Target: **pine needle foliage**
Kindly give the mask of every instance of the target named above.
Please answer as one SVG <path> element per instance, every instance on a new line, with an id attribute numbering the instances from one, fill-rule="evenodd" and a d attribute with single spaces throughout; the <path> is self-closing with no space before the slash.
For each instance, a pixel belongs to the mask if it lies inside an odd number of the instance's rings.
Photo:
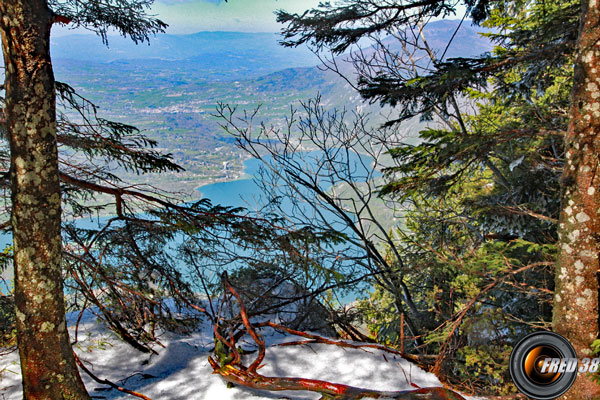
<path id="1" fill-rule="evenodd" d="M 399 240 L 391 246 L 403 257 L 402 278 L 420 314 L 416 324 L 424 336 L 424 351 L 437 357 L 433 369 L 471 390 L 489 394 L 515 394 L 508 375 L 508 358 L 512 344 L 529 331 L 550 328 L 557 235 L 557 222 L 560 209 L 560 177 L 564 166 L 563 139 L 566 129 L 581 6 L 579 1 L 552 2 L 534 1 L 463 2 L 472 21 L 480 25 L 495 47 L 489 52 L 473 57 L 445 58 L 445 50 L 433 49 L 427 44 L 425 26 L 428 18 L 453 15 L 457 2 L 421 2 L 353 1 L 326 3 L 301 15 L 279 12 L 279 20 L 285 23 L 283 44 L 289 46 L 305 44 L 320 52 L 329 51 L 334 55 L 355 51 L 360 40 L 382 43 L 384 37 L 401 39 L 398 52 L 380 46 L 383 56 L 353 57 L 357 75 L 356 88 L 366 101 L 390 107 L 391 116 L 381 129 L 387 129 L 415 117 L 429 124 L 419 132 L 418 139 L 395 146 L 388 152 L 395 163 L 384 169 L 387 180 L 378 193 L 383 199 L 393 199 L 404 212 L 404 225 L 395 233 Z M 393 305 L 393 294 L 377 284 L 368 300 L 361 303 L 365 323 L 381 343 L 400 345 L 398 332 L 400 317 Z M 408 64 L 406 53 L 418 60 Z"/>

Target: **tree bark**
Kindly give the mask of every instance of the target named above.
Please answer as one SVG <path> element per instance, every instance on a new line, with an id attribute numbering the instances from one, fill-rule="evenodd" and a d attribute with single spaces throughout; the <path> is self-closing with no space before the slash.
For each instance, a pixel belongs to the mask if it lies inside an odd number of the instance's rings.
<path id="1" fill-rule="evenodd" d="M 210 356 L 208 360 L 213 369 L 214 373 L 221 375 L 224 380 L 231 383 L 253 389 L 272 391 L 308 391 L 322 394 L 320 400 L 346 400 L 379 399 L 414 400 L 466 400 L 461 395 L 449 389 L 441 387 L 433 387 L 399 391 L 381 391 L 361 388 L 319 380 L 291 377 L 269 377 L 231 365 L 221 366 Z M 356 368 L 362 368 L 358 364 Z"/>
<path id="2" fill-rule="evenodd" d="M 555 274 L 556 286 L 553 315 L 553 329 L 571 342 L 580 358 L 591 357 L 591 344 L 599 335 L 598 291 L 600 224 L 600 174 L 598 170 L 600 157 L 600 0 L 583 0 L 571 99 L 570 120 L 565 142 L 565 165 L 562 178 L 561 212 L 559 222 L 559 250 Z M 586 375 L 580 373 L 573 386 L 563 399 L 594 399 L 600 397 L 600 386 Z"/>
<path id="3" fill-rule="evenodd" d="M 6 111 L 11 155 L 11 188 L 15 278 L 15 292 L 17 336 L 23 380 L 24 399 L 89 399 L 75 362 L 66 326 L 61 264 L 61 206 L 56 136 L 55 91 L 50 55 L 50 31 L 54 16 L 44 0 L 0 0 L 0 29 L 5 66 Z"/>

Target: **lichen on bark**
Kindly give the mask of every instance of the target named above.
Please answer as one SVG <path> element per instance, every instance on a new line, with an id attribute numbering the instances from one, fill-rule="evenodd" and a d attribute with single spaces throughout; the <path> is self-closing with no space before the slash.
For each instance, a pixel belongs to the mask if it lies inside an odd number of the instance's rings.
<path id="1" fill-rule="evenodd" d="M 56 140 L 55 92 L 49 45 L 53 15 L 44 0 L 0 0 L 0 29 L 5 67 L 5 81 L 7 126 L 11 155 L 11 197 L 15 276 L 15 296 L 17 335 L 23 380 L 23 393 L 25 399 L 89 399 L 76 365 L 66 327 L 61 264 L 61 211 L 57 145 Z"/>
<path id="2" fill-rule="evenodd" d="M 559 251 L 556 269 L 553 327 L 554 331 L 566 337 L 573 345 L 580 358 L 589 357 L 591 353 L 591 344 L 599 336 L 598 292 L 600 216 L 600 193 L 597 189 L 600 184 L 600 175 L 597 171 L 600 159 L 600 9 L 591 5 L 596 0 L 583 0 L 582 13 L 574 73 L 574 85 L 571 97 L 570 120 L 565 140 L 565 164 L 562 179 L 562 210 L 559 221 Z M 586 375 L 580 374 L 571 389 L 563 398 L 568 399 L 594 399 L 600 397 L 600 386 Z"/>

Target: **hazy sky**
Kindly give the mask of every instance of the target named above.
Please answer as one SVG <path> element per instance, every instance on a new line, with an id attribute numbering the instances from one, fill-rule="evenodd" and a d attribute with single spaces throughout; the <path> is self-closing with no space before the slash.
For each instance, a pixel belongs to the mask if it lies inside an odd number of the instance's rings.
<path id="1" fill-rule="evenodd" d="M 170 25 L 166 33 L 177 34 L 195 33 L 201 31 L 231 31 L 254 32 L 278 32 L 282 26 L 276 22 L 274 11 L 282 8 L 287 11 L 300 12 L 317 6 L 320 0 L 230 0 L 226 2 L 222 0 L 156 0 L 150 12 Z M 56 24 L 53 30 L 53 36 L 61 36 L 67 34 L 88 32 L 83 30 L 74 31 Z"/>
<path id="2" fill-rule="evenodd" d="M 170 25 L 168 33 L 190 33 L 200 31 L 223 31 L 277 32 L 281 26 L 277 24 L 273 12 L 278 9 L 284 9 L 288 11 L 300 12 L 318 5 L 319 0 L 230 0 L 226 2 L 222 0 L 157 0 L 153 7 L 153 12 Z"/>
<path id="3" fill-rule="evenodd" d="M 231 31 L 254 32 L 278 32 L 282 26 L 276 22 L 273 12 L 280 9 L 292 12 L 302 12 L 318 5 L 319 0 L 230 0 L 226 2 L 222 0 L 156 0 L 150 12 L 170 25 L 166 33 L 177 34 L 193 33 L 201 31 Z M 75 33 L 73 31 L 57 25 L 53 29 L 53 36 Z M 459 7 L 456 18 L 460 18 L 464 12 L 464 7 Z M 87 32 L 78 30 L 77 33 Z"/>

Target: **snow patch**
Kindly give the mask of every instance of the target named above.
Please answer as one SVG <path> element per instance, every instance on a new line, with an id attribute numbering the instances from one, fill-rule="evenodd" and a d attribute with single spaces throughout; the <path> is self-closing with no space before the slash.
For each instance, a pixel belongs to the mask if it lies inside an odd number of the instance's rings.
<path id="1" fill-rule="evenodd" d="M 82 361 L 99 377 L 108 379 L 125 387 L 143 394 L 154 400 L 216 400 L 243 400 L 287 398 L 292 400 L 319 399 L 319 394 L 307 392 L 266 392 L 239 387 L 227 388 L 226 384 L 218 375 L 212 374 L 212 369 L 207 360 L 212 351 L 213 341 L 211 325 L 208 321 L 201 322 L 198 330 L 187 336 L 167 332 L 159 338 L 164 348 L 157 347 L 158 355 L 151 356 L 141 353 L 119 340 L 109 331 L 101 325 L 91 313 L 86 312 L 80 324 L 79 341 L 74 349 Z M 265 330 L 264 338 L 268 346 L 264 366 L 258 371 L 265 376 L 290 376 L 319 379 L 361 387 L 389 391 L 414 389 L 411 383 L 422 387 L 443 386 L 436 376 L 423 370 L 399 356 L 373 349 L 354 349 L 322 344 L 283 346 L 275 346 L 281 342 L 299 339 Z M 17 351 L 0 358 L 0 396 L 4 400 L 22 400 L 21 378 Z M 94 382 L 82 371 L 82 377 L 89 392 L 93 395 L 108 399 L 130 400 L 130 396 Z M 244 348 L 252 343 L 241 340 L 240 343 Z M 73 314 L 69 319 L 73 322 Z M 255 353 L 248 356 L 254 358 Z"/>

